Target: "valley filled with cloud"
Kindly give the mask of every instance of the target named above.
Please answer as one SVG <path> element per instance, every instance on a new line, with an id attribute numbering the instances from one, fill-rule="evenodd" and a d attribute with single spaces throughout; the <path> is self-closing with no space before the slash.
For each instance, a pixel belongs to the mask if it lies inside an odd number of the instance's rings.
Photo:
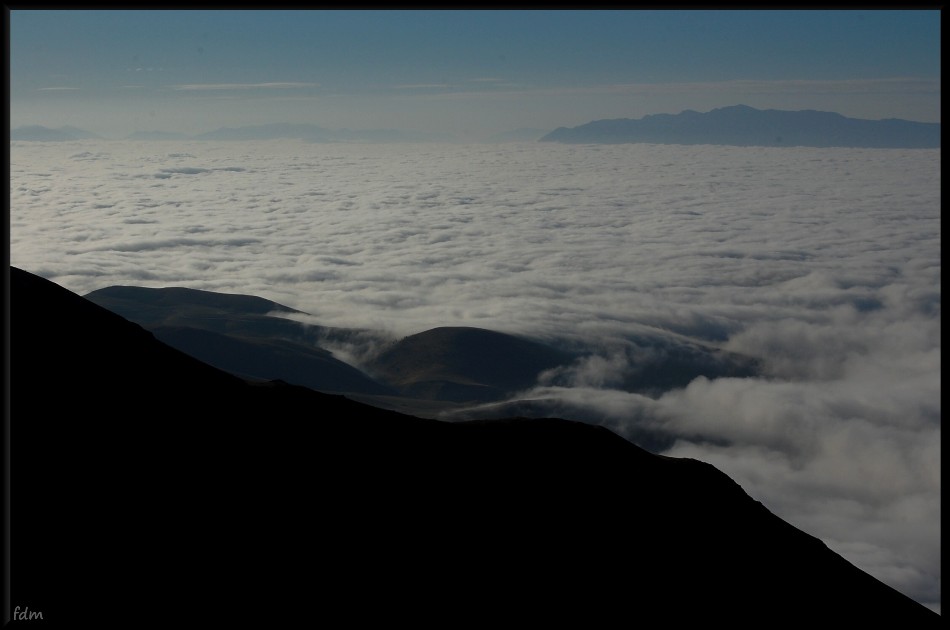
<path id="1" fill-rule="evenodd" d="M 514 398 L 605 425 L 633 440 L 646 429 L 674 436 L 664 454 L 707 460 L 776 514 L 819 538 L 854 564 L 911 597 L 940 610 L 940 151 L 930 150 L 649 145 L 471 144 L 320 144 L 292 141 L 225 142 L 153 141 L 11 142 L 10 263 L 81 294 L 112 285 L 174 286 L 259 296 L 310 314 L 293 318 L 325 326 L 368 328 L 392 340 L 440 326 L 469 326 L 531 337 L 585 354 L 581 361 L 541 373 L 536 384 Z M 702 376 L 672 388 L 638 393 L 625 385 L 642 369 L 691 344 L 746 357 L 757 365 L 756 376 Z M 377 347 L 337 348 L 340 357 L 359 367 Z"/>

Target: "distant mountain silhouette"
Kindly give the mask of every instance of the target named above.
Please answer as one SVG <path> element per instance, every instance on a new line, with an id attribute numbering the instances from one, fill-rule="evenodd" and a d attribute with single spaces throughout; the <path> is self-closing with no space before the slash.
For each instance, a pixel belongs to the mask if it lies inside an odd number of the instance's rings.
<path id="1" fill-rule="evenodd" d="M 711 110 L 708 114 L 687 110 L 675 115 L 667 114 L 648 115 L 640 119 L 597 120 L 574 128 L 558 128 L 539 140 L 549 142 L 576 143 L 622 143 L 701 144 L 747 146 L 783 146 L 881 148 L 940 148 L 940 124 L 916 122 L 897 119 L 871 120 L 848 118 L 837 113 L 809 110 L 795 111 L 754 109 L 743 104 Z"/>
<path id="2" fill-rule="evenodd" d="M 398 620 L 452 626 L 467 623 L 567 624 L 576 628 L 658 620 L 736 627 L 803 626 L 821 622 L 840 626 L 942 627 L 940 617 L 851 565 L 816 539 L 776 517 L 717 469 L 700 461 L 654 456 L 603 428 L 555 419 L 445 423 L 393 413 L 283 383 L 251 383 L 213 368 L 163 344 L 139 326 L 35 275 L 14 268 L 10 270 L 10 602 L 44 613 L 44 621 L 63 627 L 130 627 L 145 619 L 156 626 L 281 627 L 345 619 L 374 625 Z"/>
<path id="3" fill-rule="evenodd" d="M 73 127 L 67 126 L 55 129 L 37 125 L 23 126 L 11 130 L 10 135 L 10 141 L 38 141 L 42 142 L 57 141 L 72 141 L 86 139 L 101 139 L 100 136 L 84 130 Z"/>

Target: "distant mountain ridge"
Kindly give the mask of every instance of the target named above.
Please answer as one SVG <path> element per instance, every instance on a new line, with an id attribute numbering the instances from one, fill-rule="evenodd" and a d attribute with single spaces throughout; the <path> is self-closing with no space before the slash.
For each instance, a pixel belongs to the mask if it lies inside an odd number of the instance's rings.
<path id="1" fill-rule="evenodd" d="M 572 128 L 561 127 L 540 138 L 541 142 L 582 143 L 605 143 L 703 144 L 741 146 L 887 148 L 940 148 L 940 123 L 924 123 L 898 119 L 870 120 L 849 118 L 837 113 L 811 110 L 791 111 L 770 109 L 761 111 L 743 104 L 715 109 L 706 113 L 686 110 L 678 114 L 656 114 L 637 119 L 613 119 L 597 120 Z"/>
<path id="2" fill-rule="evenodd" d="M 739 146 L 887 148 L 941 148 L 940 123 L 927 123 L 896 119 L 871 120 L 851 118 L 832 112 L 809 110 L 759 110 L 743 104 L 710 110 L 707 114 L 687 109 L 678 114 L 655 114 L 636 119 L 610 119 L 596 120 L 573 128 L 561 127 L 549 132 L 533 128 L 522 128 L 488 136 L 482 142 L 517 142 L 530 141 L 572 143 L 602 143 L 705 144 Z M 331 129 L 308 123 L 274 123 L 237 127 L 224 127 L 191 136 L 182 133 L 158 131 L 136 131 L 126 139 L 157 141 L 163 140 L 242 141 L 289 139 L 318 143 L 405 143 L 458 142 L 460 138 L 450 133 L 380 129 Z M 104 138 L 93 133 L 69 126 L 54 129 L 38 125 L 12 128 L 10 139 L 14 141 L 69 141 Z"/>

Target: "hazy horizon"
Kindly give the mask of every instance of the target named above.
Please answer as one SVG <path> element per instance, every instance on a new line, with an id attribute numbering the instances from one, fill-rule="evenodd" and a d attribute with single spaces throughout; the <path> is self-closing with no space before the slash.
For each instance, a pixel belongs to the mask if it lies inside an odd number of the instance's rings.
<path id="1" fill-rule="evenodd" d="M 49 11 L 15 10 L 10 12 L 10 82 L 11 126 L 77 127 L 113 139 L 148 130 L 194 135 L 219 128 L 279 123 L 312 124 L 331 129 L 384 129 L 455 134 L 460 140 L 475 140 L 522 128 L 550 129 L 576 126 L 596 119 L 627 118 L 744 104 L 761 109 L 813 109 L 873 120 L 897 118 L 921 122 L 940 122 L 939 11 L 662 11 Z"/>

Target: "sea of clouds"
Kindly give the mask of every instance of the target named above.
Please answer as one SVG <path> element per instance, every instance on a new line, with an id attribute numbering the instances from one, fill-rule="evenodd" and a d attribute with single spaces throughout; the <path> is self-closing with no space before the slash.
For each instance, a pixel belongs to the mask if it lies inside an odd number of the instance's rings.
<path id="1" fill-rule="evenodd" d="M 776 514 L 821 539 L 857 566 L 935 610 L 940 601 L 940 150 L 765 148 L 707 146 L 510 144 L 504 145 L 353 144 L 84 141 L 11 144 L 11 263 L 81 294 L 114 284 L 173 286 L 258 295 L 307 312 L 321 325 L 374 328 L 394 337 L 446 325 L 475 326 L 552 340 L 581 342 L 600 350 L 552 379 L 550 373 L 521 398 L 555 400 L 591 410 L 616 432 L 632 437 L 635 427 L 651 427 L 681 436 L 666 454 L 703 459 L 724 471 Z M 754 378 L 697 378 L 686 387 L 647 397 L 618 389 L 618 375 L 637 366 L 630 340 L 646 334 L 700 342 L 759 359 L 762 374 Z"/>

